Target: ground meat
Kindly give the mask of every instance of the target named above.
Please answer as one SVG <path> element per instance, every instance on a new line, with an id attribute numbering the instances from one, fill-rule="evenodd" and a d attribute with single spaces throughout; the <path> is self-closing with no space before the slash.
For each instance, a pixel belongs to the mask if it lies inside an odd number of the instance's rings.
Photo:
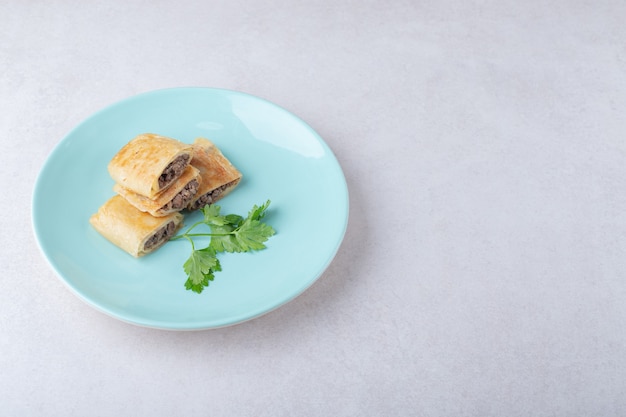
<path id="1" fill-rule="evenodd" d="M 194 202 L 190 208 L 190 210 L 196 210 L 201 208 L 208 204 L 211 204 L 216 201 L 219 197 L 229 186 L 235 182 L 234 180 L 233 182 L 225 184 L 215 189 L 210 192 L 205 194 L 200 197 Z"/>
<path id="2" fill-rule="evenodd" d="M 144 250 L 147 251 L 154 248 L 159 246 L 166 242 L 175 233 L 176 229 L 175 223 L 172 221 L 158 230 L 153 236 L 148 239 L 144 245 Z"/>
<path id="3" fill-rule="evenodd" d="M 199 183 L 198 181 L 194 179 L 187 184 L 171 201 L 160 209 L 163 211 L 176 210 L 178 211 L 183 209 L 193 198 L 198 191 Z"/>
<path id="4" fill-rule="evenodd" d="M 182 154 L 175 158 L 164 170 L 158 180 L 160 190 L 163 188 L 175 179 L 179 177 L 188 164 L 190 157 L 188 154 Z"/>

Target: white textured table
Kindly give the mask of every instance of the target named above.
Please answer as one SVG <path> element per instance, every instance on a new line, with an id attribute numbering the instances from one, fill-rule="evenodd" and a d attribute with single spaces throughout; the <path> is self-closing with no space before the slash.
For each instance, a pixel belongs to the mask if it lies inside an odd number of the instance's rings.
<path id="1" fill-rule="evenodd" d="M 160 1 L 40 2 L 5 0 L 0 3 L 0 172 L 3 194 L 0 311 L 0 414 L 8 416 L 392 416 L 620 416 L 626 412 L 626 5 L 621 1 L 507 1 L 231 2 Z M 268 99 L 299 115 L 323 136 L 343 166 L 350 192 L 350 221 L 345 240 L 330 268 L 308 291 L 273 313 L 237 326 L 202 332 L 162 332 L 125 324 L 92 309 L 69 292 L 39 254 L 30 224 L 33 183 L 49 152 L 77 123 L 106 105 L 141 92 L 177 86 L 207 86 L 238 90 Z"/>

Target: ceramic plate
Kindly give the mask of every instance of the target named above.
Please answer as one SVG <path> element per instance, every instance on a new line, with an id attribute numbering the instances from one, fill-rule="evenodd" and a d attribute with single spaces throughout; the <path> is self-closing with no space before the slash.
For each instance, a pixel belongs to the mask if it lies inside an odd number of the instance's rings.
<path id="1" fill-rule="evenodd" d="M 207 88 L 177 88 L 151 92 L 132 97 L 99 111 L 71 131 L 53 150 L 38 177 L 33 194 L 33 226 L 40 249 L 58 276 L 79 297 L 95 308 L 120 320 L 142 326 L 166 329 L 189 330 L 208 329 L 236 324 L 260 316 L 292 300 L 316 281 L 332 261 L 344 236 L 348 219 L 348 191 L 342 171 L 333 153 L 316 132 L 300 119 L 284 109 L 265 100 L 240 92 Z M 136 259 L 107 241 L 90 226 L 88 219 L 112 194 L 113 181 L 107 173 L 107 164 L 116 152 L 133 137 L 143 132 L 153 132 L 191 143 L 197 136 L 211 139 L 243 174 L 242 182 L 233 192 L 219 202 L 223 213 L 246 214 L 254 204 L 260 205 L 270 198 L 271 204 L 265 219 L 278 233 L 268 241 L 266 250 L 253 253 L 221 254 L 219 258 L 223 269 L 200 295 L 185 289 L 186 276 L 182 267 L 191 250 L 190 243 L 184 240 L 171 241 L 152 254 Z M 200 218 L 200 212 L 186 215 L 185 224 L 189 225 Z"/>

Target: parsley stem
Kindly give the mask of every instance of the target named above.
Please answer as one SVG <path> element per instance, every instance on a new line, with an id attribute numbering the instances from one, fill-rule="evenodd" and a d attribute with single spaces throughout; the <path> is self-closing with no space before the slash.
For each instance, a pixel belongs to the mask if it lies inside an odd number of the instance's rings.
<path id="1" fill-rule="evenodd" d="M 192 239 L 188 236 L 187 235 L 183 235 L 183 237 L 184 237 L 191 243 L 192 249 L 192 253 L 195 249 L 195 246 L 193 240 L 194 239 Z"/>
<path id="2" fill-rule="evenodd" d="M 201 236 L 205 234 L 190 234 L 189 232 L 197 226 L 201 224 L 205 224 L 205 222 L 203 221 L 198 221 L 190 226 L 187 230 L 187 231 L 182 234 L 177 235 L 171 238 L 170 240 L 176 240 L 184 238 L 186 238 L 192 243 L 193 247 L 193 243 L 191 240 L 188 236 Z"/>
<path id="3" fill-rule="evenodd" d="M 187 234 L 193 229 L 197 226 L 201 224 L 205 224 L 205 222 L 203 221 L 198 221 L 190 226 L 184 234 L 186 235 Z"/>
<path id="4" fill-rule="evenodd" d="M 171 240 L 175 240 L 179 239 L 186 238 L 191 241 L 190 237 L 196 237 L 205 236 L 209 237 L 210 236 L 228 236 L 233 234 L 235 233 L 225 233 L 221 234 L 213 233 L 191 233 L 191 234 L 186 232 L 186 233 L 172 237 Z"/>
<path id="5" fill-rule="evenodd" d="M 235 234 L 231 232 L 232 233 L 221 233 L 223 234 L 215 233 L 203 233 L 191 234 L 187 234 L 187 236 L 195 237 L 196 236 L 227 236 Z"/>
<path id="6" fill-rule="evenodd" d="M 187 229 L 187 231 L 182 234 L 176 235 L 169 239 L 172 240 L 177 240 L 185 238 L 191 242 L 193 248 L 194 245 L 191 237 L 202 237 L 200 236 L 213 237 L 213 236 L 222 237 L 227 236 L 235 234 L 236 228 L 233 232 L 227 233 L 188 233 L 198 225 L 205 223 L 201 221 L 194 224 Z"/>

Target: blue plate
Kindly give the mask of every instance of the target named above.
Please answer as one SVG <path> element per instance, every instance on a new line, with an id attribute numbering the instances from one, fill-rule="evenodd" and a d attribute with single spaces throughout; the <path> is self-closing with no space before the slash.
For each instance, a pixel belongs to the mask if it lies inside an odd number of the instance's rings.
<path id="1" fill-rule="evenodd" d="M 282 108 L 262 99 L 240 92 L 207 88 L 173 88 L 137 95 L 99 111 L 71 131 L 53 150 L 38 177 L 33 196 L 33 227 L 40 249 L 56 273 L 77 296 L 104 313 L 129 323 L 161 329 L 192 330 L 215 328 L 236 324 L 265 314 L 295 298 L 316 281 L 332 261 L 344 237 L 348 219 L 348 189 L 341 169 L 331 150 L 315 131 L 300 119 Z M 278 232 L 268 241 L 266 250 L 252 253 L 223 254 L 219 257 L 223 269 L 200 295 L 185 289 L 186 275 L 181 267 L 191 252 L 190 243 L 184 240 L 171 241 L 152 254 L 136 259 L 107 241 L 90 226 L 88 219 L 112 194 L 113 181 L 107 173 L 107 164 L 116 152 L 133 137 L 144 132 L 153 132 L 190 143 L 199 136 L 211 139 L 243 174 L 242 182 L 232 193 L 219 202 L 223 213 L 246 214 L 254 204 L 260 205 L 270 198 L 271 204 L 265 219 Z M 186 215 L 185 224 L 189 225 L 200 218 L 200 212 Z"/>

